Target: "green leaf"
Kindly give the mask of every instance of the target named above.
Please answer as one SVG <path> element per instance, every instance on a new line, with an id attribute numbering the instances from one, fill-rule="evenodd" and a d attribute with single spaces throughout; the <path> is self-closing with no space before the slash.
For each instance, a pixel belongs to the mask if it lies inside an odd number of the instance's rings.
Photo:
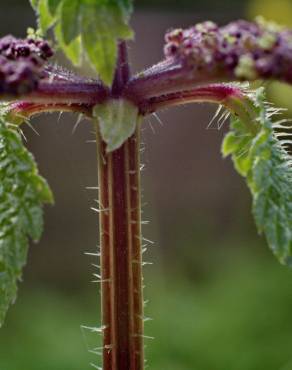
<path id="1" fill-rule="evenodd" d="M 138 108 L 132 103 L 126 100 L 120 99 L 116 99 L 94 106 L 94 116 L 97 120 L 102 138 L 107 144 L 107 151 L 109 152 L 113 151 L 121 146 L 135 131 L 137 125 L 138 117 Z"/>
<path id="2" fill-rule="evenodd" d="M 292 157 L 285 148 L 285 145 L 292 143 L 289 139 L 281 140 L 281 133 L 275 132 L 275 128 L 286 131 L 290 129 L 281 123 L 272 121 L 272 116 L 279 112 L 272 108 L 264 102 L 264 94 L 263 89 L 258 89 L 252 98 L 253 108 L 257 118 L 253 124 L 256 129 L 251 131 L 249 126 L 242 122 L 238 116 L 233 116 L 231 123 L 231 132 L 225 137 L 222 148 L 223 156 L 231 155 L 236 168 L 240 174 L 246 178 L 253 197 L 253 212 L 258 230 L 266 235 L 269 246 L 282 263 L 292 265 Z M 289 133 L 285 133 L 289 138 Z"/>
<path id="3" fill-rule="evenodd" d="M 48 0 L 39 0 L 38 5 L 39 24 L 38 24 L 41 31 L 45 34 L 50 27 L 54 24 L 55 20 L 55 19 L 51 14 L 48 7 Z"/>
<path id="4" fill-rule="evenodd" d="M 55 34 L 61 48 L 70 60 L 75 64 L 78 52 L 75 49 L 80 49 L 82 53 L 86 56 L 92 66 L 106 84 L 110 85 L 112 82 L 116 65 L 118 41 L 132 39 L 134 34 L 128 24 L 132 8 L 132 0 L 43 0 L 35 1 L 31 1 L 33 7 L 38 10 L 39 24 L 43 32 L 53 26 L 55 30 Z"/>
<path id="5" fill-rule="evenodd" d="M 102 6 L 93 4 L 93 5 L 81 6 L 82 28 L 82 38 L 83 44 L 87 57 L 91 64 L 99 73 L 101 78 L 106 84 L 110 85 L 112 81 L 116 65 L 117 51 L 117 39 L 127 39 L 132 38 L 132 33 L 130 29 L 123 19 L 121 10 L 117 7 L 111 6 Z"/>
<path id="6" fill-rule="evenodd" d="M 106 84 L 110 84 L 113 78 L 117 55 L 117 51 L 116 40 L 113 36 L 112 31 L 108 29 L 109 23 L 103 11 L 95 12 L 95 7 L 87 7 L 82 10 L 82 41 L 89 61 L 99 72 L 102 78 Z"/>
<path id="7" fill-rule="evenodd" d="M 75 38 L 77 38 L 81 31 L 80 26 L 80 0 L 64 0 L 61 9 L 61 25 L 64 42 L 67 45 L 71 43 Z"/>
<path id="8" fill-rule="evenodd" d="M 48 2 L 48 8 L 52 16 L 54 16 L 55 15 L 59 5 L 62 3 L 62 0 L 47 0 Z"/>
<path id="9" fill-rule="evenodd" d="M 82 51 L 81 38 L 80 36 L 74 40 L 68 45 L 66 45 L 63 39 L 63 36 L 60 23 L 55 28 L 55 35 L 59 45 L 60 46 L 64 53 L 71 61 L 75 66 L 80 66 L 82 58 Z"/>
<path id="10" fill-rule="evenodd" d="M 0 327 L 3 322 L 7 310 L 10 304 L 15 301 L 17 290 L 17 283 L 21 278 L 22 270 L 26 262 L 28 246 L 28 237 L 35 241 L 39 240 L 43 227 L 42 203 L 52 203 L 53 198 L 47 183 L 38 173 L 37 167 L 33 157 L 24 146 L 22 142 L 20 133 L 16 130 L 14 125 L 6 124 L 1 116 L 0 121 Z"/>

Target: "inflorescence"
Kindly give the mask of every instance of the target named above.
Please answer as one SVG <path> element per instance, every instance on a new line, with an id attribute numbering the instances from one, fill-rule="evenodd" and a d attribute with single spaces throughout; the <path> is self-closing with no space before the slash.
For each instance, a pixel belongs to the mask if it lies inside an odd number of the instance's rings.
<path id="1" fill-rule="evenodd" d="M 222 76 L 245 80 L 252 80 L 260 78 L 266 78 L 279 79 L 291 83 L 292 79 L 292 31 L 279 26 L 273 23 L 267 22 L 260 18 L 254 23 L 240 20 L 221 27 L 210 21 L 198 24 L 187 29 L 177 29 L 169 31 L 166 35 L 165 55 L 167 59 L 188 66 L 195 72 L 204 72 L 209 75 Z"/>
<path id="2" fill-rule="evenodd" d="M 26 39 L 18 39 L 9 35 L 0 39 L 0 94 L 19 95 L 30 92 L 36 88 L 40 79 L 45 77 L 43 70 L 43 67 L 46 62 L 53 54 L 52 49 L 48 42 L 43 40 L 40 38 L 31 36 Z"/>

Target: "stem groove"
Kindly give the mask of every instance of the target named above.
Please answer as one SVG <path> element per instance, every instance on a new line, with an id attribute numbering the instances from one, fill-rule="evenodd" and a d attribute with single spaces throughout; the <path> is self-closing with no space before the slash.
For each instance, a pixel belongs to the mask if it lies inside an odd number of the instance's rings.
<path id="1" fill-rule="evenodd" d="M 140 174 L 139 146 L 140 142 L 139 135 L 139 126 L 134 134 L 118 149 L 110 153 L 106 153 L 106 145 L 101 139 L 97 128 L 98 158 L 100 215 L 101 267 L 101 290 L 102 312 L 103 342 L 103 370 L 143 370 L 144 366 L 143 321 L 142 263 L 141 230 Z"/>

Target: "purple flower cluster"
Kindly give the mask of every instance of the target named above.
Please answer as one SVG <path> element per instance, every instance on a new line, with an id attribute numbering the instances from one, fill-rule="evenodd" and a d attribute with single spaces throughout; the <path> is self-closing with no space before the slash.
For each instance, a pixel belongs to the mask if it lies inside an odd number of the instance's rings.
<path id="1" fill-rule="evenodd" d="M 53 52 L 48 42 L 41 39 L 30 37 L 26 39 L 18 39 L 9 35 L 0 39 L 0 94 L 20 95 L 31 91 L 36 88 L 39 80 L 44 77 L 43 71 L 43 67 L 46 62 L 53 54 Z"/>
<path id="2" fill-rule="evenodd" d="M 204 72 L 209 75 L 233 77 L 244 80 L 253 80 L 257 78 L 273 78 L 283 80 L 292 83 L 292 30 L 282 28 L 273 23 L 266 22 L 259 18 L 255 23 L 240 20 L 221 27 L 210 21 L 199 24 L 187 29 L 177 29 L 169 31 L 166 35 L 165 55 L 167 59 L 172 59 L 176 62 L 189 66 L 195 72 Z"/>

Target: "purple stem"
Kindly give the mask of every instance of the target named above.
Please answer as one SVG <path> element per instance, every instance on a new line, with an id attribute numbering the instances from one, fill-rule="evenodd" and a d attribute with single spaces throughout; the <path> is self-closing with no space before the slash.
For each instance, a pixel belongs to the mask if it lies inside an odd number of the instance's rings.
<path id="1" fill-rule="evenodd" d="M 140 129 L 138 125 L 136 131 L 121 147 L 110 153 L 106 152 L 106 143 L 102 139 L 97 126 L 97 140 L 99 187 L 99 201 L 101 208 L 99 213 L 100 221 L 100 238 L 101 246 L 100 250 L 101 280 L 101 311 L 103 334 L 103 370 L 144 370 L 143 326 L 143 301 L 141 227 L 140 166 L 139 162 L 140 146 L 139 133 Z M 117 67 L 110 97 L 119 98 L 129 78 L 129 68 L 127 60 L 127 52 L 125 43 L 120 43 Z"/>
<path id="2" fill-rule="evenodd" d="M 118 47 L 118 62 L 112 87 L 111 92 L 113 97 L 119 97 L 126 84 L 127 84 L 130 78 L 130 70 L 128 60 L 128 54 L 127 45 L 125 41 L 120 41 Z"/>
<path id="3" fill-rule="evenodd" d="M 98 83 L 86 82 L 83 83 L 79 82 L 54 82 L 44 81 L 39 84 L 38 89 L 24 97 L 23 100 L 28 101 L 34 103 L 42 103 L 47 104 L 62 103 L 70 105 L 73 104 L 77 104 L 94 105 L 103 101 L 108 97 L 109 91 L 102 85 Z"/>
<path id="4" fill-rule="evenodd" d="M 251 132 L 256 132 L 256 125 L 254 124 L 257 112 L 255 111 L 253 103 L 244 89 L 240 86 L 228 84 L 212 84 L 210 85 L 201 87 L 191 90 L 167 94 L 158 97 L 154 97 L 144 101 L 140 106 L 141 114 L 147 115 L 161 109 L 164 109 L 172 106 L 198 102 L 209 102 L 223 105 L 231 111 L 240 117 L 242 121 L 246 124 Z"/>
<path id="5" fill-rule="evenodd" d="M 208 75 L 205 73 L 199 73 L 195 74 L 191 68 L 179 64 L 162 62 L 141 74 L 133 77 L 128 84 L 124 92 L 124 95 L 131 100 L 139 104 L 140 102 L 149 98 L 186 90 L 195 88 L 204 84 L 205 85 L 212 83 L 226 82 L 234 80 L 234 77 L 230 76 L 217 76 L 214 74 Z"/>
<path id="6" fill-rule="evenodd" d="M 200 102 L 214 102 L 218 104 L 222 104 L 232 97 L 242 97 L 242 90 L 238 87 L 234 85 L 228 84 L 215 84 L 179 92 L 171 93 L 159 96 L 150 98 L 140 103 L 140 110 L 143 115 L 149 114 L 162 109 L 173 106 L 178 105 L 182 105 L 187 103 Z"/>
<path id="7" fill-rule="evenodd" d="M 33 116 L 41 113 L 50 112 L 67 112 L 82 113 L 88 117 L 92 117 L 92 107 L 84 105 L 76 104 L 71 104 L 71 105 L 59 103 L 55 104 L 44 104 L 32 103 L 24 101 L 19 102 L 11 103 L 9 107 L 9 113 L 13 116 L 25 118 L 29 118 Z"/>

